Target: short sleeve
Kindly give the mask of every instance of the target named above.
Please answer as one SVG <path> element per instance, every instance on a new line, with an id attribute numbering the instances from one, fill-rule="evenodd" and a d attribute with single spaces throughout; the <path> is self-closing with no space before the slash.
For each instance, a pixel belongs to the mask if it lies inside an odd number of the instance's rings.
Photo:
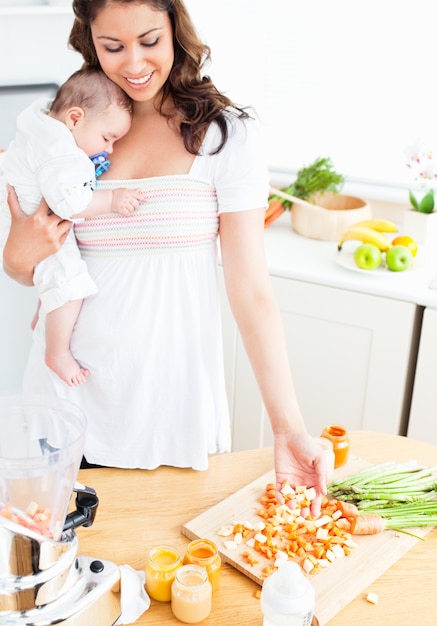
<path id="1" fill-rule="evenodd" d="M 218 205 L 218 213 L 234 212 L 267 207 L 269 191 L 269 175 L 263 134 L 261 125 L 258 120 L 251 118 L 242 119 L 227 111 L 226 116 L 228 125 L 229 135 L 227 142 L 220 152 L 216 155 L 210 154 L 220 143 L 221 135 L 217 126 L 209 129 L 203 148 L 202 165 L 208 177 L 216 189 Z"/>
<path id="2" fill-rule="evenodd" d="M 85 156 L 70 155 L 56 159 L 51 159 L 38 168 L 36 173 L 39 187 L 42 195 L 53 212 L 65 220 L 86 209 L 92 198 L 93 190 L 95 186 L 94 167 L 91 161 Z"/>

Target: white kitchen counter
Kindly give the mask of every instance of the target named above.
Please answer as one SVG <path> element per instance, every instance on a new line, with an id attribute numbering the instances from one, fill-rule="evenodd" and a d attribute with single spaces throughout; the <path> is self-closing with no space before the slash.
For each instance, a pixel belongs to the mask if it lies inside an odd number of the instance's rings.
<path id="1" fill-rule="evenodd" d="M 437 274 L 437 251 L 426 250 L 424 245 L 420 248 L 412 268 L 406 271 L 397 273 L 386 270 L 360 271 L 344 268 L 336 263 L 337 254 L 347 253 L 354 249 L 356 242 L 345 242 L 342 252 L 337 253 L 337 243 L 314 240 L 300 236 L 292 230 L 290 212 L 287 211 L 265 231 L 265 246 L 268 264 L 271 275 L 287 278 L 394 299 L 437 308 L 437 280 L 434 280 L 435 288 L 430 290 L 429 285 Z"/>

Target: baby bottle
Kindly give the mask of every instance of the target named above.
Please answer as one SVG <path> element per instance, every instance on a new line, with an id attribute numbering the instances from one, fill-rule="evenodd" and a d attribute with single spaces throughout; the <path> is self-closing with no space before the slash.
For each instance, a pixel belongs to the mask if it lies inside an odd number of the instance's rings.
<path id="1" fill-rule="evenodd" d="M 311 626 L 314 612 L 315 598 L 314 588 L 304 575 L 299 565 L 290 561 L 286 561 L 279 566 L 277 570 L 264 581 L 261 594 L 261 607 L 264 617 L 263 626 Z"/>

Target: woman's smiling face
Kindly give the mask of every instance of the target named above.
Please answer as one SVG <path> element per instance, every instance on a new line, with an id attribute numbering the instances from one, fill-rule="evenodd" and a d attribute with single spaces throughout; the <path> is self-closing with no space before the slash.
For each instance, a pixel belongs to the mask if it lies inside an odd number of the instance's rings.
<path id="1" fill-rule="evenodd" d="M 153 103 L 160 93 L 170 73 L 174 59 L 173 35 L 171 22 L 167 12 L 153 10 L 149 4 L 137 2 L 126 4 L 112 2 L 100 11 L 91 25 L 91 32 L 98 59 L 105 74 L 125 91 L 136 102 Z"/>

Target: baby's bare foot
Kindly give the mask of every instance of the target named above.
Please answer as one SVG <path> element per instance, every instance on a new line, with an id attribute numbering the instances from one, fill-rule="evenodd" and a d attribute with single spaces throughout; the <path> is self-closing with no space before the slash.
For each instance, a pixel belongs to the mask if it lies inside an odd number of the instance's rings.
<path id="1" fill-rule="evenodd" d="M 60 355 L 54 355 L 46 354 L 45 359 L 47 366 L 55 372 L 68 386 L 73 387 L 83 384 L 86 380 L 90 370 L 81 367 L 70 352 L 65 353 Z"/>

